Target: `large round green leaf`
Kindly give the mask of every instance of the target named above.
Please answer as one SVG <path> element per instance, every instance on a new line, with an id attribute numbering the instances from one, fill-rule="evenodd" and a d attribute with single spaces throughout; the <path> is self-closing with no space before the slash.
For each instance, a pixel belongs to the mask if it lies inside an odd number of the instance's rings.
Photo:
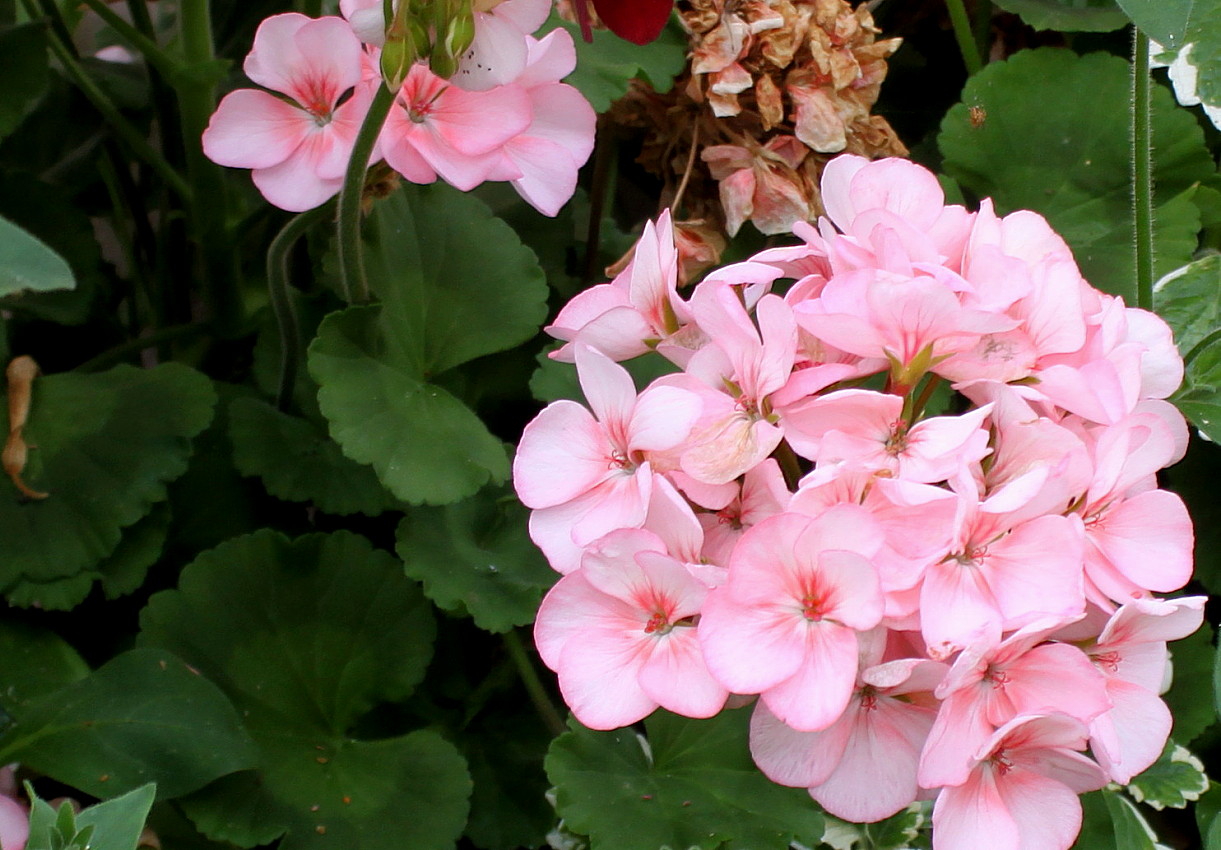
<path id="1" fill-rule="evenodd" d="M 326 317 L 309 352 L 309 370 L 319 385 L 319 406 L 330 423 L 330 433 L 350 459 L 373 465 L 381 482 L 397 497 L 411 503 L 446 504 L 470 495 L 490 480 L 503 481 L 509 474 L 509 462 L 503 445 L 468 407 L 441 387 L 420 380 L 403 348 L 406 329 L 399 330 L 391 308 L 355 307 Z"/>
<path id="2" fill-rule="evenodd" d="M 370 284 L 384 305 L 383 325 L 391 346 L 415 377 L 424 380 L 477 357 L 508 349 L 533 337 L 546 317 L 548 288 L 535 254 L 523 245 L 511 227 L 493 215 L 484 202 L 440 182 L 430 186 L 408 185 L 376 204 L 363 227 L 365 263 Z"/>
<path id="3" fill-rule="evenodd" d="M 96 565 L 115 550 L 125 528 L 145 516 L 156 502 L 166 499 L 166 484 L 186 470 L 192 439 L 210 422 L 216 398 L 209 381 L 200 373 L 175 363 L 148 370 L 122 366 L 101 374 L 60 374 L 34 379 L 32 409 L 23 436 L 32 448 L 23 478 L 30 487 L 51 494 L 39 501 L 24 501 L 8 479 L 0 477 L 0 587 L 7 588 L 23 578 L 43 582 L 72 577 Z"/>
<path id="4" fill-rule="evenodd" d="M 632 728 L 596 733 L 570 720 L 572 731 L 555 739 L 546 761 L 548 776 L 557 787 L 557 809 L 571 830 L 591 837 L 593 850 L 656 850 L 660 847 L 741 850 L 786 850 L 793 841 L 809 846 L 819 846 L 824 824 L 817 808 L 804 790 L 785 788 L 771 782 L 753 765 L 747 744 L 750 707 L 726 711 L 708 720 L 691 720 L 659 710 L 646 720 L 648 751 Z"/>
<path id="5" fill-rule="evenodd" d="M 1129 139 L 1131 67 L 1125 60 L 1105 54 L 1076 55 L 1066 50 L 1049 48 L 1019 52 L 1004 62 L 993 63 L 971 79 L 963 91 L 963 102 L 950 110 L 943 121 L 939 138 L 946 172 L 980 196 L 993 196 L 1000 213 L 1023 208 L 1041 212 L 1069 243 L 1086 278 L 1097 287 L 1134 302 L 1135 285 Z M 1164 274 L 1188 262 L 1195 247 L 1201 218 L 1190 198 L 1196 184 L 1216 171 L 1197 124 L 1162 87 L 1154 87 L 1152 116 L 1157 210 L 1155 240 L 1158 273 Z"/>
<path id="6" fill-rule="evenodd" d="M 141 642 L 169 647 L 220 684 L 239 708 L 262 754 L 258 770 L 228 777 L 186 800 L 187 812 L 212 837 L 252 847 L 285 833 L 282 850 L 340 846 L 348 850 L 449 847 L 463 829 L 471 786 L 463 760 L 453 746 L 428 730 L 378 742 L 353 740 L 352 729 L 371 708 L 407 697 L 422 677 L 429 659 L 435 628 L 428 603 L 396 559 L 353 534 L 313 535 L 290 541 L 268 530 L 224 543 L 184 568 L 179 589 L 154 595 L 141 618 Z"/>
<path id="7" fill-rule="evenodd" d="M 118 656 L 87 677 L 46 694 L 22 709 L 18 722 L 0 738 L 0 757 L 6 763 L 18 760 L 29 767 L 95 796 L 107 798 L 156 781 L 159 797 L 175 797 L 194 790 L 223 775 L 252 766 L 256 752 L 232 706 L 216 686 L 164 650 L 135 649 Z"/>
<path id="8" fill-rule="evenodd" d="M 489 488 L 464 501 L 442 507 L 411 508 L 398 527 L 397 552 L 405 563 L 407 574 L 423 582 L 426 594 L 442 609 L 468 612 L 481 628 L 498 633 L 533 622 L 542 595 L 558 578 L 527 534 L 528 511 L 504 488 Z"/>
<path id="9" fill-rule="evenodd" d="M 358 513 L 374 516 L 398 506 L 398 502 L 382 487 L 374 470 L 345 456 L 336 443 L 310 421 L 281 412 L 271 405 L 254 398 L 238 398 L 228 408 L 229 430 L 235 466 L 245 475 L 259 477 L 270 495 L 289 501 L 312 502 L 320 511 L 342 515 Z"/>

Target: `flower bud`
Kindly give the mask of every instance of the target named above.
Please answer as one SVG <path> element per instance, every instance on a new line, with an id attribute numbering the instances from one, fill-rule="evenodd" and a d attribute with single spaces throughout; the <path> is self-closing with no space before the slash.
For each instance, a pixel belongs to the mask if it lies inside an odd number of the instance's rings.
<path id="1" fill-rule="evenodd" d="M 380 67 L 383 78 L 390 89 L 396 91 L 401 86 L 411 67 L 419 55 L 414 27 L 407 26 L 395 40 L 387 40 L 380 55 Z"/>
<path id="2" fill-rule="evenodd" d="M 474 39 L 475 31 L 473 16 L 469 0 L 457 0 L 448 4 L 441 0 L 437 0 L 434 6 L 435 16 L 435 39 L 430 59 L 430 66 L 433 72 L 443 78 L 449 78 L 456 72 L 459 61 Z"/>

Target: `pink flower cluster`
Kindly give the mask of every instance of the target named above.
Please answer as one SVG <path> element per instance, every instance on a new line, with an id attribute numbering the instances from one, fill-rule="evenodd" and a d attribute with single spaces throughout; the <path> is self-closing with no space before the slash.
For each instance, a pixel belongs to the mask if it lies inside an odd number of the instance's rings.
<path id="1" fill-rule="evenodd" d="M 822 188 L 828 217 L 794 228 L 805 244 L 769 250 L 709 275 L 686 301 L 676 291 L 676 254 L 668 215 L 648 227 L 624 273 L 575 297 L 547 330 L 566 343 L 554 356 L 574 362 L 591 410 L 571 400 L 551 403 L 524 431 L 513 469 L 519 497 L 531 509 L 530 534 L 562 577 L 540 606 L 536 644 L 578 720 L 597 730 L 632 724 L 658 708 L 702 718 L 756 694 L 750 743 L 757 765 L 777 783 L 804 788 L 830 813 L 853 822 L 877 822 L 917 800 L 932 799 L 936 850 L 1064 850 L 1081 828 L 1079 793 L 1129 779 L 1156 760 L 1171 729 L 1171 716 L 1159 695 L 1168 676 L 1168 643 L 1200 625 L 1204 598 L 1155 598 L 1188 582 L 1192 568 L 1193 528 L 1181 499 L 1157 487 L 1156 472 L 1182 457 L 1189 434 L 1182 416 L 1165 400 L 1182 378 L 1182 362 L 1161 319 L 1093 289 L 1080 275 L 1070 251 L 1041 216 L 1023 210 L 1000 218 L 987 201 L 977 213 L 947 204 L 935 176 L 911 162 L 843 156 L 827 165 Z M 655 349 L 681 369 L 638 392 L 627 372 L 615 362 Z"/>
<path id="2" fill-rule="evenodd" d="M 592 152 L 596 115 L 579 91 L 559 81 L 575 68 L 576 56 L 571 36 L 560 28 L 537 40 L 531 35 L 548 16 L 551 0 L 506 0 L 489 11 L 475 14 L 475 39 L 452 80 L 441 79 L 420 62 L 410 67 L 381 133 L 371 161 L 383 160 L 411 183 L 432 183 L 438 176 L 465 192 L 485 181 L 508 181 L 533 207 L 554 216 L 575 191 L 578 170 Z M 381 82 L 378 46 L 361 41 L 384 39 L 381 0 L 344 0 L 342 7 L 349 20 L 333 16 L 314 19 L 295 13 L 275 15 L 261 23 L 243 69 L 252 81 L 272 91 L 241 89 L 224 97 L 203 136 L 204 154 L 221 165 L 252 169 L 253 182 L 268 201 L 287 210 L 302 211 L 319 205 L 338 193 L 357 133 Z"/>

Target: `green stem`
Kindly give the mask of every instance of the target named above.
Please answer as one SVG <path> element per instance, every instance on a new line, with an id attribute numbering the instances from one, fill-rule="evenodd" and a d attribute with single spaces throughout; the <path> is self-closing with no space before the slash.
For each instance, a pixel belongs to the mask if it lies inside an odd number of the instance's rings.
<path id="1" fill-rule="evenodd" d="M 982 69 L 983 63 L 963 0 L 945 0 L 957 42 L 969 75 L 973 76 Z"/>
<path id="2" fill-rule="evenodd" d="M 185 199 L 191 198 L 191 190 L 188 184 L 135 127 L 120 112 L 103 90 L 83 71 L 69 42 L 65 43 L 59 35 L 63 23 L 51 17 L 52 30 L 48 45 L 66 74 L 135 156 L 149 165 L 153 170 L 176 194 Z M 24 0 L 23 4 L 30 17 L 36 19 L 41 16 L 40 11 L 30 0 Z"/>
<path id="3" fill-rule="evenodd" d="M 380 85 L 355 141 L 339 198 L 338 209 L 338 253 L 345 301 L 361 303 L 368 301 L 370 296 L 360 238 L 361 206 L 365 177 L 371 152 L 396 96 L 387 86 Z"/>
<path id="4" fill-rule="evenodd" d="M 190 324 L 171 326 L 119 344 L 99 354 L 77 367 L 75 371 L 82 372 L 96 372 L 116 364 L 130 356 L 163 344 L 201 334 L 207 333 L 212 329 L 206 324 L 192 323 Z"/>
<path id="5" fill-rule="evenodd" d="M 130 46 L 137 50 L 163 77 L 170 78 L 179 69 L 179 63 L 169 55 L 154 41 L 146 36 L 110 9 L 109 5 L 99 0 L 81 0 L 88 6 Z"/>
<path id="6" fill-rule="evenodd" d="M 771 455 L 776 460 L 780 467 L 786 484 L 790 490 L 796 491 L 802 475 L 800 464 L 795 453 L 787 441 L 782 439 Z"/>
<path id="7" fill-rule="evenodd" d="M 503 636 L 504 644 L 536 711 L 551 733 L 556 736 L 568 731 L 565 722 L 553 704 L 521 640 L 516 631 L 508 631 Z"/>
<path id="8" fill-rule="evenodd" d="M 212 314 L 217 323 L 217 331 L 222 337 L 229 338 L 244 332 L 244 304 L 241 295 L 241 274 L 238 252 L 233 250 L 227 215 L 228 205 L 223 170 L 204 155 L 201 140 L 215 106 L 215 85 L 204 71 L 215 58 L 209 0 L 181 0 L 179 12 L 180 34 L 186 65 L 198 74 L 179 75 L 175 83 L 180 106 L 182 142 L 194 201 L 190 209 L 193 236 L 202 262 L 202 274 Z"/>
<path id="9" fill-rule="evenodd" d="M 586 250 L 582 281 L 587 284 L 601 277 L 602 272 L 598 267 L 601 223 L 607 198 L 612 194 L 611 188 L 615 180 L 615 163 L 617 147 L 614 128 L 607 115 L 598 118 L 589 201 L 589 217 L 586 236 Z"/>
<path id="10" fill-rule="evenodd" d="M 301 332 L 299 318 L 292 302 L 289 263 L 292 247 L 303 234 L 330 211 L 330 205 L 326 204 L 296 216 L 288 222 L 271 243 L 267 256 L 267 275 L 270 299 L 280 336 L 281 348 L 280 374 L 277 392 L 277 407 L 282 411 L 287 411 L 291 403 L 296 380 L 301 344 Z"/>
<path id="11" fill-rule="evenodd" d="M 909 414 L 905 420 L 910 428 L 922 414 L 927 404 L 941 380 L 939 376 L 934 375 L 930 375 L 925 384 L 920 394 L 914 401 L 911 406 Z"/>
<path id="12" fill-rule="evenodd" d="M 1154 258 L 1154 233 L 1151 101 L 1149 63 L 1150 44 L 1148 36 L 1139 30 L 1134 30 L 1132 141 L 1133 183 L 1136 277 L 1136 306 L 1148 310 L 1153 310 Z"/>

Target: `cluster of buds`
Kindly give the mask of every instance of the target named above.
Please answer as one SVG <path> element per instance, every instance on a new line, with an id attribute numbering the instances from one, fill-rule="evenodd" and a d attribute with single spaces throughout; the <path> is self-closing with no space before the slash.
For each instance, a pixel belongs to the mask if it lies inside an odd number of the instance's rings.
<path id="1" fill-rule="evenodd" d="M 668 94 L 660 95 L 640 83 L 615 106 L 612 115 L 619 124 L 646 130 L 640 162 L 665 180 L 675 208 L 682 206 L 691 222 L 716 222 L 732 237 L 748 219 L 764 234 L 789 233 L 794 222 L 810 220 L 825 212 L 818 190 L 820 171 L 831 156 L 844 151 L 873 158 L 906 155 L 906 150 L 883 117 L 870 114 L 886 72 L 886 58 L 899 47 L 899 39 L 878 40 L 871 16 L 863 4 L 854 10 L 846 0 L 681 0 L 677 10 L 691 41 L 691 66 Z M 679 185 L 687 186 L 681 197 L 675 198 Z"/>
<path id="2" fill-rule="evenodd" d="M 1167 402 L 1184 370 L 1165 322 L 1087 284 L 1064 241 L 1034 212 L 998 216 L 987 201 L 976 214 L 946 203 L 935 175 L 909 161 L 844 155 L 827 164 L 820 187 L 826 218 L 794 225 L 803 245 L 774 249 L 711 273 L 685 301 L 677 295 L 677 253 L 668 214 L 648 227 L 631 263 L 615 280 L 577 295 L 547 330 L 566 343 L 553 356 L 574 362 L 589 409 L 574 401 L 555 401 L 525 428 L 514 465 L 516 492 L 531 510 L 530 533 L 561 577 L 539 608 L 535 642 L 578 720 L 597 730 L 632 724 L 659 707 L 701 719 L 757 694 L 750 737 L 755 762 L 774 782 L 804 788 L 830 813 L 853 822 L 878 821 L 921 799 L 933 799 L 934 848 L 953 850 L 995 846 L 1067 850 L 1081 827 L 1080 793 L 1131 778 L 1157 760 L 1171 729 L 1171 715 L 1159 695 L 1169 674 L 1166 643 L 1195 631 L 1202 619 L 1203 597 L 1160 599 L 1192 576 L 1193 528 L 1180 497 L 1158 488 L 1157 471 L 1183 457 L 1189 433 L 1182 415 Z M 678 369 L 638 391 L 620 361 L 650 352 L 663 355 Z"/>
<path id="3" fill-rule="evenodd" d="M 355 140 L 379 86 L 385 85 L 396 95 L 370 161 L 383 160 L 402 177 L 414 183 L 431 183 L 439 177 L 465 192 L 485 181 L 509 181 L 526 201 L 545 214 L 554 216 L 575 191 L 578 170 L 592 152 L 596 115 L 580 92 L 560 81 L 576 67 L 575 47 L 566 31 L 557 29 L 538 39 L 532 35 L 549 16 L 550 0 L 510 0 L 490 6 L 463 0 L 409 0 L 396 5 L 380 0 L 341 0 L 343 15 L 313 19 L 294 13 L 272 16 L 261 24 L 243 69 L 251 80 L 285 97 L 261 90 L 241 89 L 224 97 L 203 136 L 203 151 L 218 164 L 251 169 L 255 185 L 272 204 L 296 212 L 317 206 L 339 192 Z"/>

